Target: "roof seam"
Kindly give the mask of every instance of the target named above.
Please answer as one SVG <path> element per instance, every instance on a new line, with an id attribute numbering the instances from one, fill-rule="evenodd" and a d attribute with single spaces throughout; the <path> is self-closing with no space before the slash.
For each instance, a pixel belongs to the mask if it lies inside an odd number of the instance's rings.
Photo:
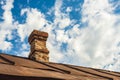
<path id="1" fill-rule="evenodd" d="M 77 70 L 90 74 L 100 77 L 110 79 L 108 80 L 113 80 L 113 78 L 108 77 L 96 74 L 86 71 L 80 69 L 70 66 L 64 64 L 64 66 Z"/>
<path id="2" fill-rule="evenodd" d="M 5 61 L 6 61 L 12 65 L 14 65 L 16 63 L 12 61 L 8 59 L 7 59 L 4 57 L 0 55 L 0 58 L 4 60 Z"/>
<path id="3" fill-rule="evenodd" d="M 36 61 L 38 62 L 49 67 L 59 70 L 65 73 L 70 74 L 72 72 L 65 70 L 62 69 L 49 65 L 42 62 Z"/>
<path id="4" fill-rule="evenodd" d="M 119 75 L 115 75 L 114 73 L 110 73 L 100 70 L 96 69 L 92 69 L 97 71 L 103 73 L 105 73 L 111 75 L 120 77 Z"/>

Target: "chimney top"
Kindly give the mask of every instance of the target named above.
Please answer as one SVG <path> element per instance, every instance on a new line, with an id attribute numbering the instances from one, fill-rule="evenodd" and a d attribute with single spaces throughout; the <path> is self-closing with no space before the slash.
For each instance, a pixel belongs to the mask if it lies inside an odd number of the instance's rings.
<path id="1" fill-rule="evenodd" d="M 28 41 L 31 45 L 31 41 L 34 39 L 40 39 L 46 41 L 48 37 L 48 33 L 46 32 L 35 30 L 33 30 L 28 39 Z"/>
<path id="2" fill-rule="evenodd" d="M 49 52 L 47 48 L 46 47 L 46 41 L 48 37 L 48 33 L 42 31 L 34 30 L 33 31 L 30 35 L 28 39 L 29 42 L 31 46 L 30 50 L 31 49 L 30 51 L 29 58 L 33 60 L 45 62 L 48 62 L 49 60 L 48 52 L 49 54 Z"/>
<path id="3" fill-rule="evenodd" d="M 33 35 L 37 35 L 42 36 L 47 38 L 48 37 L 48 33 L 46 32 L 35 30 L 33 30 L 30 36 Z"/>

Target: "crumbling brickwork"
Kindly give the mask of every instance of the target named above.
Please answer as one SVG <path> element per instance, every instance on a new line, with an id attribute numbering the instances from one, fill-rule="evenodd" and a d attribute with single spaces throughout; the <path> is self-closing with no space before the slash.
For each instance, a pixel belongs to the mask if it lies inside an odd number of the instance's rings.
<path id="1" fill-rule="evenodd" d="M 30 35 L 28 39 L 30 45 L 31 45 L 30 49 L 31 47 L 30 51 L 29 58 L 33 60 L 45 62 L 48 62 L 49 60 L 49 54 L 48 56 L 49 52 L 48 49 L 46 47 L 46 42 L 48 37 L 48 33 L 36 30 L 33 30 L 33 31 Z"/>

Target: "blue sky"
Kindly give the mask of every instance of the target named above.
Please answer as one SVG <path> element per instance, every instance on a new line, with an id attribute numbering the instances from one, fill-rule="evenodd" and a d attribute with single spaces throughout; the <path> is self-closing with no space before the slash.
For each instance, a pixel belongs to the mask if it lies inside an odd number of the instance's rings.
<path id="1" fill-rule="evenodd" d="M 49 33 L 49 37 L 47 41 L 47 48 L 48 48 L 50 52 L 49 57 L 50 55 L 50 61 L 53 62 L 72 64 L 82 66 L 98 68 L 116 71 L 120 71 L 120 0 L 0 0 L 0 52 L 18 56 L 27 57 L 30 51 L 30 47 L 28 43 L 28 37 L 31 32 L 35 29 L 47 32 Z"/>

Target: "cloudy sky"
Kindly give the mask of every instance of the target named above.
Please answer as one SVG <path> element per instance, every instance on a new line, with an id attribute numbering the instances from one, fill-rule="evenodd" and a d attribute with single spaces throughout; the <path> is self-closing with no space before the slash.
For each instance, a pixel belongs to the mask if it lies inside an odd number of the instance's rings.
<path id="1" fill-rule="evenodd" d="M 6 53 L 8 54 L 20 56 L 27 57 L 30 51 L 29 52 L 30 47 L 28 43 L 28 37 L 29 35 L 32 31 L 34 29 L 45 31 L 49 33 L 49 37 L 47 43 L 47 48 L 49 49 L 50 53 L 50 61 L 54 62 L 72 64 L 76 65 L 83 66 L 98 68 L 116 71 L 120 71 L 120 0 L 0 0 L 0 53 Z"/>

